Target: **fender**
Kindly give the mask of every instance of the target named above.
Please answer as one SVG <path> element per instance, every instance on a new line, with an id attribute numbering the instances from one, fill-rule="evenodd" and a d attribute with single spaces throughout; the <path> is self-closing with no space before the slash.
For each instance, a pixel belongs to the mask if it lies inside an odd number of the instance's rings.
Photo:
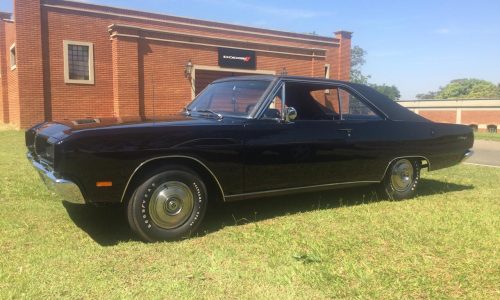
<path id="1" fill-rule="evenodd" d="M 126 193 L 132 180 L 136 174 L 143 166 L 152 161 L 173 158 L 180 158 L 192 160 L 204 168 L 211 175 L 213 180 L 216 182 L 224 201 L 225 201 L 225 195 L 222 187 L 218 179 L 211 169 L 208 166 L 198 159 L 190 156 L 180 155 L 169 155 L 165 156 L 162 156 L 151 158 L 142 162 L 132 173 L 127 182 L 124 189 L 120 202 L 123 202 L 125 198 Z"/>

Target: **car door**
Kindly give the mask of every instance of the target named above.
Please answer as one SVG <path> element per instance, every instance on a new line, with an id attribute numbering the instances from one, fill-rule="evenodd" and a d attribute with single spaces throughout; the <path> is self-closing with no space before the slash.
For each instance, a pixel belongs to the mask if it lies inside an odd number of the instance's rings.
<path id="1" fill-rule="evenodd" d="M 310 94 L 313 90 L 320 95 L 327 95 L 328 90 L 323 86 L 310 86 L 306 89 L 308 93 L 301 92 L 301 86 L 308 83 L 286 83 L 276 94 L 271 102 L 266 104 L 271 112 L 267 117 L 265 112 L 260 118 L 247 121 L 244 130 L 245 134 L 244 155 L 245 193 L 314 186 L 345 182 L 350 180 L 351 167 L 353 156 L 349 139 L 350 133 L 334 108 L 335 104 L 330 103 L 332 115 L 328 117 L 319 117 L 299 101 L 312 101 Z M 298 106 L 298 116 L 296 120 L 290 121 L 284 120 L 283 113 L 288 107 L 293 105 Z M 337 111 L 340 105 L 337 100 Z M 290 99 L 290 103 L 285 99 Z"/>
<path id="2" fill-rule="evenodd" d="M 255 192 L 286 188 L 305 187 L 343 181 L 351 160 L 351 155 L 348 144 L 348 138 L 341 124 L 335 122 L 313 121 L 299 121 L 291 123 L 285 123 L 264 121 L 262 122 L 249 122 L 245 129 L 245 180 L 245 192 Z"/>
<path id="3" fill-rule="evenodd" d="M 381 180 L 387 166 L 387 162 L 394 158 L 399 146 L 401 148 L 401 140 L 394 135 L 396 131 L 394 127 L 398 125 L 391 121 L 386 119 L 384 115 L 374 107 L 359 94 L 354 90 L 346 87 L 339 87 L 338 92 L 341 104 L 341 123 L 345 129 L 349 134 L 349 142 L 348 140 L 351 162 L 349 176 L 349 180 L 353 182 L 377 182 Z"/>

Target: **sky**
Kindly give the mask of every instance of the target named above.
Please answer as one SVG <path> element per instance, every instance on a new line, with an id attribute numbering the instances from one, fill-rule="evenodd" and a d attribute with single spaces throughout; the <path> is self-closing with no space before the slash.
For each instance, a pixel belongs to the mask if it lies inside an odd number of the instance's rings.
<path id="1" fill-rule="evenodd" d="M 181 1 L 167 0 L 86 0 L 86 2 L 223 22 L 303 33 L 315 33 L 325 36 L 333 36 L 335 31 L 345 30 L 354 32 L 352 42 L 367 51 L 363 73 L 371 76 L 370 83 L 396 85 L 402 93 L 402 99 L 413 99 L 416 94 L 436 90 L 453 79 L 462 78 L 478 78 L 500 83 L 500 0 L 481 0 L 469 1 L 457 0 L 413 1 L 407 0 L 397 1 L 381 0 L 375 1 L 359 0 L 355 1 L 343 0 L 318 1 L 268 0 L 185 0 Z M 12 0 L 0 0 L 0 11 L 12 11 Z"/>

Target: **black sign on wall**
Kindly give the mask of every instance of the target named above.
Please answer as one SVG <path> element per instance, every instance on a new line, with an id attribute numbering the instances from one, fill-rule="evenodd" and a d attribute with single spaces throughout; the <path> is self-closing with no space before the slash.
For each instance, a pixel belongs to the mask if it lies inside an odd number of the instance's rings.
<path id="1" fill-rule="evenodd" d="M 237 49 L 225 48 L 218 48 L 218 63 L 220 67 L 234 68 L 243 69 L 256 69 L 256 56 L 255 51 Z"/>

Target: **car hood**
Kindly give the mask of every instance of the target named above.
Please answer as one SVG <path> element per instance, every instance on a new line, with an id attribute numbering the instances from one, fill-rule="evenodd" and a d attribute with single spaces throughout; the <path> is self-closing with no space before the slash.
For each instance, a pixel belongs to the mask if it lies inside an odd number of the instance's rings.
<path id="1" fill-rule="evenodd" d="M 67 136 L 80 132 L 87 131 L 92 131 L 112 129 L 130 129 L 142 127 L 182 126 L 188 126 L 211 125 L 219 123 L 238 122 L 236 119 L 226 118 L 219 120 L 215 118 L 203 117 L 194 117 L 182 114 L 164 116 L 153 119 L 138 117 L 117 117 L 73 120 L 73 121 L 68 120 L 53 122 L 48 122 L 37 125 L 27 131 L 29 135 L 30 131 L 32 135 L 42 135 L 56 140 L 60 140 Z"/>

